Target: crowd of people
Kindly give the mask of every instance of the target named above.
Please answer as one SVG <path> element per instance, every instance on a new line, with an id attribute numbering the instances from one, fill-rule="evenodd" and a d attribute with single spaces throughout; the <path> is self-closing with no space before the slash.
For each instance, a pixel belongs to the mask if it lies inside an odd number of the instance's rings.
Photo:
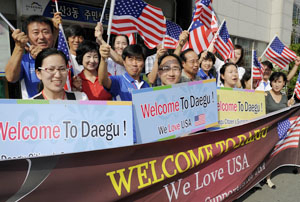
<path id="1" fill-rule="evenodd" d="M 218 87 L 251 89 L 256 87 L 256 90 L 265 91 L 266 103 L 266 112 L 269 113 L 294 104 L 294 98 L 288 100 L 287 96 L 283 91 L 284 86 L 290 81 L 297 72 L 300 61 L 300 56 L 295 60 L 295 64 L 287 76 L 281 72 L 273 72 L 273 64 L 267 60 L 262 62 L 264 69 L 262 81 L 251 81 L 251 67 L 243 68 L 244 51 L 241 46 L 235 45 L 235 56 L 227 61 L 223 61 L 216 57 L 214 47 L 210 46 L 208 50 L 202 51 L 199 55 L 192 49 L 181 50 L 187 41 L 189 36 L 189 31 L 183 31 L 180 36 L 178 45 L 172 54 L 159 43 L 155 54 L 146 57 L 144 49 L 139 45 L 130 45 L 127 35 L 120 35 L 113 38 L 111 46 L 103 40 L 103 27 L 100 22 L 96 25 L 94 34 L 96 41 L 86 40 L 85 31 L 80 25 L 71 25 L 64 30 L 68 42 L 70 55 L 73 62 L 73 69 L 68 69 L 68 60 L 62 51 L 57 50 L 55 46 L 58 35 L 59 26 L 62 22 L 60 13 L 55 13 L 52 20 L 37 15 L 28 17 L 24 24 L 23 31 L 16 29 L 12 34 L 15 44 L 13 52 L 5 68 L 6 77 L 9 82 L 21 82 L 22 99 L 81 100 L 113 100 L 132 101 L 131 90 L 136 89 L 147 88 L 151 86 L 170 85 L 185 82 L 210 79 L 215 78 Z M 72 73 L 72 92 L 66 91 L 64 87 L 70 70 Z M 270 187 L 274 187 L 268 176 L 267 182 Z M 147 80 L 143 79 L 144 66 Z M 30 47 L 26 46 L 29 41 Z"/>

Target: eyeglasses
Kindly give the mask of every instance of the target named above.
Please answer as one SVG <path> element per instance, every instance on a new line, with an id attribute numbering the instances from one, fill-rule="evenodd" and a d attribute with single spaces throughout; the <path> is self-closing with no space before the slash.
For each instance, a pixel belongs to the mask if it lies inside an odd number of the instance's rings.
<path id="1" fill-rule="evenodd" d="M 159 70 L 165 73 L 171 71 L 171 70 L 177 73 L 181 70 L 181 68 L 177 66 L 173 67 L 167 66 L 163 66 L 159 68 Z"/>
<path id="2" fill-rule="evenodd" d="M 38 67 L 38 69 L 43 70 L 49 73 L 49 74 L 53 74 L 54 75 L 57 71 L 61 73 L 62 74 L 67 74 L 69 70 L 67 67 L 57 67 L 59 68 L 53 67 Z"/>

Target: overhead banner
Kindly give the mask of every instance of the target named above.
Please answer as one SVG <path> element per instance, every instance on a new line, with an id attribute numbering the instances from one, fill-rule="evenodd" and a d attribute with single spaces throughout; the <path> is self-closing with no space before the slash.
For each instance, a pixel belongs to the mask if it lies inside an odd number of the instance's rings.
<path id="1" fill-rule="evenodd" d="M 58 3 L 58 8 L 62 15 L 62 20 L 69 20 L 73 21 L 91 23 L 95 24 L 100 21 L 101 14 L 103 9 L 99 7 L 95 7 L 79 4 L 77 4 L 59 0 Z M 52 18 L 56 10 L 55 4 L 53 0 L 23 0 L 20 1 L 22 10 L 21 11 L 21 16 L 38 15 L 42 15 L 46 17 Z M 109 9 L 106 8 L 104 17 L 102 23 L 107 25 L 109 18 Z"/>
<path id="2" fill-rule="evenodd" d="M 265 109 L 265 96 L 263 91 L 246 90 L 242 89 L 222 88 L 217 88 L 218 102 L 218 110 L 219 116 L 218 127 L 223 128 L 229 127 L 245 123 L 245 122 L 262 116 L 266 114 Z"/>
<path id="3" fill-rule="evenodd" d="M 0 201 L 17 201 L 22 198 L 21 202 L 34 201 L 71 201 L 75 202 L 88 201 L 158 201 L 162 202 L 177 201 L 232 201 L 236 199 L 263 179 L 275 169 L 284 165 L 291 165 L 300 166 L 299 132 L 300 128 L 299 116 L 300 112 L 300 104 L 292 108 L 288 108 L 242 125 L 226 129 L 159 142 L 138 145 L 112 149 L 29 159 L 25 160 L 0 161 Z"/>
<path id="4" fill-rule="evenodd" d="M 4 160 L 20 158 L 27 158 L 41 156 L 46 156 L 65 153 L 71 153 L 133 145 L 133 139 L 132 102 L 96 101 L 58 101 L 36 100 L 12 100 L 0 99 L 0 107 L 1 111 L 0 122 L 0 160 Z"/>
<path id="5" fill-rule="evenodd" d="M 215 79 L 207 80 L 158 87 L 135 90 L 132 92 L 132 96 L 135 124 L 138 143 L 144 143 L 168 139 L 202 130 L 216 125 L 218 121 L 216 85 Z"/>

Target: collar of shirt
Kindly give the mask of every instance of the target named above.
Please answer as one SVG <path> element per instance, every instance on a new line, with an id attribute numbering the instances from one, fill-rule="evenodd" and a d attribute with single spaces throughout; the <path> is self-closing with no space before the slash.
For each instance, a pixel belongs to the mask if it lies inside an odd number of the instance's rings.
<path id="1" fill-rule="evenodd" d="M 209 79 L 214 78 L 212 74 L 210 72 L 209 75 L 205 75 L 207 74 L 201 69 L 203 68 L 200 68 L 197 75 L 201 77 L 202 80 L 206 80 Z"/>
<path id="2" fill-rule="evenodd" d="M 140 78 L 141 82 L 137 82 L 139 81 L 133 79 L 128 73 L 127 71 L 124 75 L 123 73 L 123 76 L 127 81 L 133 85 L 134 89 L 140 89 L 144 83 L 144 79 L 143 81 L 142 76 L 140 76 Z"/>

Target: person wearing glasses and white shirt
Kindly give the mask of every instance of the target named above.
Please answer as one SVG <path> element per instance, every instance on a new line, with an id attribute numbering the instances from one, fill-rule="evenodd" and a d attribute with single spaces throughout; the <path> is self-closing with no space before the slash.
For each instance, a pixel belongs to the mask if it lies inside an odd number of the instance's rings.
<path id="1" fill-rule="evenodd" d="M 37 76 L 40 81 L 40 92 L 36 95 L 31 98 L 34 99 L 57 100 L 88 100 L 86 94 L 79 92 L 67 92 L 63 89 L 66 82 L 69 69 L 67 67 L 68 60 L 67 59 L 63 52 L 58 50 L 54 48 L 48 48 L 41 51 L 37 56 L 35 62 L 35 71 Z"/>

